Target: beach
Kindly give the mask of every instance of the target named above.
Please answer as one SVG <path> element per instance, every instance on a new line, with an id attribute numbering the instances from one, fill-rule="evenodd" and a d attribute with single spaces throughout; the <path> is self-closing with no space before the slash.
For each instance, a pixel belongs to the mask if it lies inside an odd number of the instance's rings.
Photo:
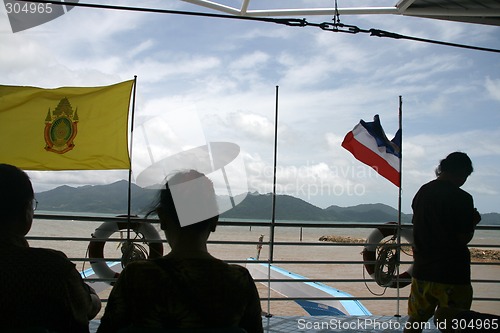
<path id="1" fill-rule="evenodd" d="M 333 246 L 331 242 L 319 240 L 323 236 L 337 236 L 335 244 L 356 239 L 366 239 L 372 230 L 368 229 L 284 227 L 277 226 L 274 230 L 274 240 L 273 261 L 342 261 L 349 262 L 362 261 L 363 242 L 352 245 L 341 244 Z M 370 282 L 324 282 L 328 285 L 357 297 L 373 297 L 375 300 L 362 300 L 363 305 L 374 315 L 406 315 L 407 309 L 406 300 L 381 300 L 385 297 L 408 297 L 410 290 L 408 286 L 399 290 L 379 287 L 369 276 L 361 263 L 308 264 L 302 263 L 279 263 L 275 265 L 310 279 L 370 279 Z M 260 260 L 267 260 L 269 256 L 269 241 L 271 237 L 270 227 L 228 226 L 219 226 L 210 238 L 209 251 L 218 258 L 230 261 L 244 261 L 248 258 L 257 256 L 257 244 L 218 244 L 218 242 L 257 242 L 262 234 L 264 243 L 260 255 Z M 35 220 L 33 227 L 28 236 L 63 237 L 89 237 L 102 222 Z M 499 259 L 494 256 L 496 252 L 491 249 L 478 247 L 484 258 L 473 258 L 472 279 L 497 280 L 500 275 Z M 71 259 L 86 258 L 88 241 L 61 241 L 29 240 L 30 246 L 54 248 L 63 251 Z M 279 316 L 307 315 L 305 311 L 292 301 L 269 301 L 263 300 L 262 305 L 263 311 Z M 473 283 L 474 297 L 500 297 L 500 283 Z M 500 231 L 478 231 L 470 244 L 500 244 Z M 500 302 L 473 301 L 472 310 L 500 315 Z M 105 248 L 105 257 L 117 258 L 121 255 L 118 248 L 119 242 L 107 242 Z M 277 293 L 269 292 L 265 284 L 257 283 L 258 289 L 262 298 L 273 297 L 281 297 Z M 90 268 L 90 264 L 77 260 L 73 260 L 79 270 Z M 106 299 L 111 287 L 99 294 Z M 411 257 L 402 254 L 401 261 L 411 261 Z M 400 272 L 404 272 L 410 265 L 405 264 L 400 267 Z M 164 253 L 169 252 L 168 244 L 164 244 Z M 288 242 L 293 244 L 278 244 L 281 242 Z M 118 232 L 112 238 L 120 237 Z M 304 246 L 292 243 L 310 244 Z M 164 235 L 160 232 L 163 240 Z"/>

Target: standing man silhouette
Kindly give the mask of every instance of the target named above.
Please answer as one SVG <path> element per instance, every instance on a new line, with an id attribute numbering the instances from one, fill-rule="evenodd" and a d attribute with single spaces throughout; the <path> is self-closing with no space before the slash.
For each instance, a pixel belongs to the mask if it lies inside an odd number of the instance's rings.
<path id="1" fill-rule="evenodd" d="M 474 235 L 474 229 L 481 219 L 480 215 L 474 207 L 472 196 L 460 188 L 473 171 L 472 163 L 467 154 L 460 152 L 453 152 L 440 162 L 436 170 L 436 179 L 422 186 L 415 196 L 412 203 L 413 213 L 414 253 L 414 264 L 410 298 L 408 302 L 408 309 L 409 319 L 405 327 L 405 332 L 421 332 L 426 322 L 434 315 L 436 308 L 455 308 L 467 310 L 471 307 L 473 293 L 471 284 L 470 253 L 467 245 Z M 451 322 L 447 326 L 451 327 Z"/>

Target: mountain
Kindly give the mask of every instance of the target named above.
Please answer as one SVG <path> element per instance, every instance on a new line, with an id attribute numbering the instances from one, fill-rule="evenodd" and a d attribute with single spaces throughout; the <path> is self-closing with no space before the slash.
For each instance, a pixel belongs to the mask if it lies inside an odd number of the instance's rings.
<path id="1" fill-rule="evenodd" d="M 330 215 L 332 220 L 339 221 L 364 222 L 381 222 L 398 221 L 398 210 L 386 205 L 379 203 L 374 204 L 364 204 L 348 207 L 341 207 L 333 205 L 325 209 Z M 406 214 L 402 213 L 401 218 L 402 223 L 411 223 L 411 214 Z"/>
<path id="2" fill-rule="evenodd" d="M 480 225 L 500 225 L 500 214 L 496 213 L 484 213 L 486 214 L 481 214 L 481 215 L 482 221 L 481 219 Z"/>
<path id="3" fill-rule="evenodd" d="M 328 216 L 323 209 L 306 202 L 300 199 L 287 195 L 277 195 L 276 200 L 275 220 L 290 220 L 313 221 L 329 221 Z M 272 217 L 272 194 L 267 194 L 249 193 L 242 202 L 235 207 L 221 214 L 221 217 L 226 218 L 264 219 L 269 221 Z"/>
<path id="4" fill-rule="evenodd" d="M 45 211 L 78 212 L 106 213 L 115 214 L 127 214 L 128 181 L 122 180 L 108 185 L 90 185 L 79 187 L 61 186 L 45 192 L 36 193 L 36 198 L 39 203 L 38 209 Z M 131 214 L 145 214 L 153 204 L 158 192 L 150 189 L 144 189 L 132 183 L 131 190 Z"/>
<path id="5" fill-rule="evenodd" d="M 44 211 L 75 212 L 91 213 L 127 214 L 127 206 L 128 182 L 123 180 L 107 185 L 90 185 L 79 187 L 61 186 L 49 191 L 37 193 L 35 198 L 39 201 L 38 209 Z M 398 220 L 398 211 L 392 207 L 381 203 L 369 204 L 363 204 L 347 207 L 333 205 L 323 209 L 313 205 L 301 199 L 287 195 L 277 195 L 275 205 L 275 219 L 279 221 L 331 221 L 354 222 L 369 222 L 380 223 Z M 247 194 L 241 203 L 221 214 L 222 218 L 229 218 L 271 220 L 272 216 L 272 194 L 261 194 L 256 192 Z M 144 215 L 151 209 L 157 199 L 158 190 L 142 188 L 132 183 L 131 188 L 131 214 Z M 500 225 L 500 213 L 488 213 L 482 215 L 482 225 Z M 411 223 L 411 214 L 402 214 L 402 223 Z M 221 200 L 226 198 L 220 197 L 221 202 L 229 200 Z"/>

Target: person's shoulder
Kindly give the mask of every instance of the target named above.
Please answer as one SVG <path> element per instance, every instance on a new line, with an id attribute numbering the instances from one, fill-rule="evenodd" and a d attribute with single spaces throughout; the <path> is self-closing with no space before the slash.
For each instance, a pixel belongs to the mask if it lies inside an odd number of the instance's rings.
<path id="1" fill-rule="evenodd" d="M 159 268 L 156 262 L 152 260 L 136 260 L 127 264 L 125 268 L 128 271 L 140 271 L 152 269 L 159 269 Z"/>
<path id="2" fill-rule="evenodd" d="M 228 268 L 228 270 L 234 274 L 235 275 L 237 275 L 241 277 L 249 277 L 251 276 L 250 273 L 247 268 L 244 267 L 240 265 L 234 264 L 227 264 Z"/>
<path id="3" fill-rule="evenodd" d="M 67 256 L 62 252 L 57 250 L 46 248 L 28 247 L 23 250 L 24 254 L 17 253 L 17 258 L 28 266 L 35 268 L 41 272 L 50 272 L 56 274 L 66 274 L 71 271 L 75 269 L 75 264 L 69 260 Z"/>
<path id="4" fill-rule="evenodd" d="M 434 179 L 422 185 L 421 186 L 417 192 L 416 195 L 420 195 L 418 194 L 424 193 L 431 190 L 435 187 L 439 185 L 436 179 Z"/>
<path id="5" fill-rule="evenodd" d="M 462 197 L 465 202 L 472 202 L 473 200 L 473 196 L 471 194 L 464 190 L 460 188 L 458 188 L 459 192 L 458 192 L 461 197 Z"/>
<path id="6" fill-rule="evenodd" d="M 421 189 L 433 188 L 434 187 L 439 187 L 443 185 L 447 185 L 445 183 L 437 179 L 434 179 L 426 183 L 421 186 Z"/>
<path id="7" fill-rule="evenodd" d="M 419 192 L 432 192 L 437 194 L 441 194 L 448 193 L 449 195 L 466 193 L 468 196 L 468 193 L 463 190 L 459 187 L 458 187 L 451 182 L 447 180 L 434 179 L 425 184 L 420 188 Z"/>
<path id="8" fill-rule="evenodd" d="M 64 252 L 58 250 L 47 248 L 43 248 L 31 247 L 27 249 L 31 254 L 37 257 L 45 257 L 51 259 L 55 261 L 66 262 L 70 262 L 67 256 Z"/>
<path id="9" fill-rule="evenodd" d="M 462 195 L 467 197 L 471 197 L 472 199 L 472 195 L 463 189 L 459 187 L 458 190 L 458 192 Z"/>
<path id="10" fill-rule="evenodd" d="M 127 277 L 133 279 L 137 278 L 142 279 L 149 276 L 154 275 L 163 275 L 164 272 L 155 260 L 137 260 L 131 262 L 126 265 L 121 275 L 127 275 Z"/>

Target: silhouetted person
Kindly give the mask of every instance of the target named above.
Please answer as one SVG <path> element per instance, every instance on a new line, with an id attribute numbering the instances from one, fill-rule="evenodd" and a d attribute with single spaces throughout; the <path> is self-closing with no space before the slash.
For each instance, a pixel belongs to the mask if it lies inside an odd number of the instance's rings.
<path id="1" fill-rule="evenodd" d="M 99 298 L 91 288 L 84 283 L 74 264 L 68 260 L 64 253 L 55 250 L 40 248 L 30 248 L 25 238 L 32 226 L 35 204 L 33 188 L 29 178 L 26 173 L 14 166 L 0 163 L 0 265 L 0 330 L 12 328 L 32 328 L 36 327 L 48 329 L 52 332 L 89 332 L 89 321 L 99 312 L 101 305 Z"/>
<path id="2" fill-rule="evenodd" d="M 113 288 L 98 330 L 99 333 L 116 332 L 124 327 L 173 328 L 218 328 L 239 327 L 253 333 L 263 332 L 259 295 L 253 280 L 246 268 L 238 265 L 229 265 L 211 255 L 207 249 L 207 241 L 211 232 L 215 231 L 218 218 L 217 202 L 212 182 L 205 175 L 193 170 L 174 174 L 167 182 L 165 188 L 161 190 L 159 203 L 155 209 L 171 249 L 170 253 L 159 259 L 131 262 L 122 272 Z"/>
<path id="3" fill-rule="evenodd" d="M 409 320 L 407 324 L 413 329 L 405 329 L 405 332 L 420 332 L 423 326 L 434 314 L 436 308 L 442 307 L 457 308 L 467 310 L 471 307 L 473 293 L 471 284 L 470 255 L 467 245 L 473 237 L 475 227 L 481 218 L 474 206 L 472 196 L 460 188 L 466 181 L 468 177 L 473 171 L 472 162 L 466 154 L 461 152 L 453 152 L 441 161 L 436 170 L 437 179 L 422 186 L 414 197 L 412 204 L 413 211 L 414 257 L 413 277 L 408 305 Z"/>

